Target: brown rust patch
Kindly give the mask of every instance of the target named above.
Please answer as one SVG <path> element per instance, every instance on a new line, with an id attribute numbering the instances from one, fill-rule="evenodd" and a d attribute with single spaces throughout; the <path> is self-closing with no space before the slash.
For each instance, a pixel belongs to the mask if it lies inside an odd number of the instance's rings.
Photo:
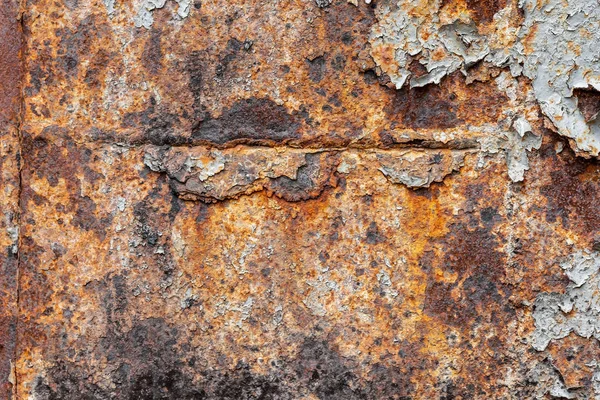
<path id="1" fill-rule="evenodd" d="M 477 23 L 488 23 L 492 22 L 495 14 L 502 9 L 507 6 L 507 0 L 466 0 L 466 4 L 468 8 L 471 12 L 472 19 Z"/>
<path id="2" fill-rule="evenodd" d="M 505 255 L 499 251 L 500 244 L 498 238 L 486 229 L 478 227 L 471 229 L 461 224 L 456 224 L 449 227 L 450 231 L 444 240 L 444 247 L 442 262 L 439 266 L 444 272 L 457 276 L 453 282 L 447 282 L 431 281 L 426 292 L 425 312 L 440 319 L 447 324 L 459 327 L 468 327 L 477 318 L 492 318 L 491 309 L 496 309 L 503 298 L 510 294 L 510 290 L 503 285 L 506 264 Z"/>
<path id="3" fill-rule="evenodd" d="M 0 227 L 0 398 L 11 400 L 15 391 L 14 382 L 18 313 L 17 309 L 18 303 L 18 278 L 19 253 L 18 242 L 20 218 L 19 205 L 20 183 L 19 170 L 21 165 L 19 143 L 19 136 L 21 97 L 20 98 L 23 69 L 21 54 L 23 42 L 21 24 L 19 20 L 19 2 L 12 0 L 5 0 L 0 3 L 0 138 L 1 142 L 0 155 L 0 210 L 1 214 Z"/>
<path id="4" fill-rule="evenodd" d="M 6 312 L 1 313 L 9 315 L 0 315 L 0 348 L 0 395 L 4 398 L 10 400 L 12 397 L 13 386 L 10 377 L 13 371 L 16 334 L 17 319 L 16 315 L 12 316 Z M 4 290 L 16 291 L 16 285 L 8 280 L 2 279 L 0 282 Z M 17 275 L 14 268 L 9 269 L 6 261 L 2 260 L 3 264 L 7 266 L 1 272 L 5 274 Z M 11 298 L 11 306 L 14 307 L 14 303 Z"/>
<path id="5" fill-rule="evenodd" d="M 31 182 L 30 174 L 35 174 L 37 179 L 45 178 L 51 187 L 55 187 L 63 182 L 68 192 L 69 203 L 61 204 L 57 212 L 62 213 L 73 213 L 70 223 L 75 226 L 87 231 L 93 231 L 101 240 L 105 237 L 107 225 L 111 222 L 111 215 L 98 216 L 96 212 L 96 203 L 88 197 L 81 194 L 80 187 L 81 183 L 80 176 L 92 185 L 104 176 L 90 167 L 93 162 L 92 151 L 78 146 L 67 137 L 59 139 L 65 132 L 55 127 L 48 127 L 41 136 L 32 138 L 28 133 L 24 133 L 23 146 L 24 160 L 28 167 L 24 174 L 25 182 Z M 38 197 L 33 189 L 29 186 L 24 186 L 22 205 L 26 210 L 28 201 L 35 201 Z M 55 144 L 52 140 L 59 140 L 61 144 Z"/>
<path id="6" fill-rule="evenodd" d="M 387 114 L 398 127 L 406 127 L 414 129 L 444 129 L 453 128 L 465 124 L 481 124 L 487 122 L 495 122 L 501 117 L 503 104 L 508 101 L 507 97 L 497 89 L 493 83 L 475 82 L 467 86 L 464 76 L 458 72 L 446 78 L 438 85 L 428 85 L 422 88 L 415 88 L 411 89 L 406 87 L 399 91 L 394 90 L 395 94 L 392 102 L 386 108 Z"/>
<path id="7" fill-rule="evenodd" d="M 381 145 L 392 147 L 402 139 L 407 147 L 421 147 L 430 166 L 444 161 L 432 147 L 476 144 L 469 129 L 508 118 L 513 111 L 492 83 L 467 85 L 459 74 L 443 80 L 440 87 L 399 91 L 382 87 L 359 54 L 365 50 L 375 5 L 352 6 L 340 0 L 323 10 L 304 2 L 202 1 L 185 20 L 171 20 L 159 12 L 152 31 L 137 30 L 127 25 L 124 3 L 105 25 L 103 2 L 62 7 L 40 0 L 28 21 L 32 42 L 28 124 L 24 139 L 22 323 L 18 364 L 20 395 L 52 399 L 101 398 L 167 398 L 280 399 L 533 398 L 527 371 L 546 355 L 533 353 L 525 340 L 532 323 L 526 303 L 538 291 L 562 286 L 552 260 L 569 249 L 561 236 L 546 226 L 537 188 L 531 181 L 512 186 L 503 180 L 505 160 L 498 156 L 466 155 L 464 168 L 429 189 L 414 190 L 388 182 L 374 161 Z M 203 143 L 211 157 L 192 158 L 159 175 L 144 169 L 144 147 L 111 145 L 117 142 L 183 146 L 173 150 L 198 156 L 188 146 Z M 212 204 L 183 201 L 182 181 L 197 179 L 196 196 Z M 570 221 L 592 209 L 565 197 Z M 460 137 L 455 143 L 435 142 L 432 132 L 445 129 Z M 545 179 L 560 163 L 546 156 L 539 177 Z M 577 179 L 595 185 L 597 176 L 589 163 Z M 491 14 L 502 2 L 470 2 L 471 11 L 486 6 Z M 227 190 L 201 197 L 206 185 L 214 183 Z M 591 386 L 582 369 L 568 381 Z M 232 155 L 231 162 L 219 171 L 219 155 Z M 244 155 L 261 151 L 262 162 L 251 162 Z M 259 184 L 241 192 L 248 174 Z M 392 158 L 402 154 L 403 149 L 385 150 Z M 32 18 L 47 11 L 54 18 Z M 573 364 L 558 362 L 565 371 Z M 584 193 L 597 198 L 595 189 Z"/>
<path id="8" fill-rule="evenodd" d="M 600 111 L 600 93 L 594 89 L 574 89 L 573 94 L 577 99 L 579 109 L 583 114 L 586 121 L 587 122 L 595 121 Z"/>
<path id="9" fill-rule="evenodd" d="M 550 154 L 547 159 L 553 165 L 549 175 L 551 181 L 540 188 L 540 193 L 548 200 L 544 210 L 546 221 L 552 223 L 559 221 L 564 228 L 575 231 L 591 240 L 594 235 L 600 228 L 600 215 L 597 211 L 597 200 L 600 195 L 600 168 L 596 161 L 586 160 L 576 156 L 568 149 L 556 156 L 551 148 L 546 154 Z"/>
<path id="10" fill-rule="evenodd" d="M 161 43 L 161 37 L 162 31 L 159 29 L 153 28 L 150 37 L 146 41 L 143 52 L 142 56 L 142 60 L 144 65 L 148 70 L 151 74 L 155 75 L 159 73 L 162 68 L 162 64 L 163 54 Z"/>
<path id="11" fill-rule="evenodd" d="M 300 137 L 298 132 L 300 119 L 298 115 L 290 114 L 283 106 L 279 106 L 269 99 L 252 98 L 239 101 L 217 118 L 208 117 L 198 122 L 192 131 L 192 140 L 197 143 L 206 143 L 219 145 L 252 144 L 262 144 L 283 143 Z"/>
<path id="12" fill-rule="evenodd" d="M 87 59 L 90 52 L 94 52 L 96 41 L 110 41 L 111 33 L 110 27 L 106 23 L 98 22 L 97 16 L 91 15 L 81 21 L 74 29 L 66 28 L 58 28 L 55 32 L 58 42 L 56 58 L 47 61 L 53 62 L 55 66 L 60 72 L 65 80 L 77 80 L 82 72 L 80 68 L 82 59 Z M 97 63 L 92 63 L 91 68 L 96 68 L 104 66 Z"/>
<path id="13" fill-rule="evenodd" d="M 564 381 L 567 387 L 574 388 L 589 386 L 596 370 L 592 361 L 600 357 L 600 350 L 597 344 L 584 338 L 572 334 L 561 340 L 560 344 L 554 343 L 550 344 L 548 351 L 552 358 L 554 366 Z"/>
<path id="14" fill-rule="evenodd" d="M 16 125 L 16 119 L 20 104 L 20 84 L 22 76 L 21 48 L 22 46 L 22 30 L 18 18 L 18 3 L 14 0 L 5 0 L 1 3 L 0 20 L 0 125 L 8 123 Z"/>

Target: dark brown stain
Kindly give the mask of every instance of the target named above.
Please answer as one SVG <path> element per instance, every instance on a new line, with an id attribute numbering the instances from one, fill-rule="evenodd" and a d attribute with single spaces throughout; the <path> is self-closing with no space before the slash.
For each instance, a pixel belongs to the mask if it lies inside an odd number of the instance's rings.
<path id="1" fill-rule="evenodd" d="M 501 117 L 502 106 L 507 100 L 506 96 L 500 92 L 490 84 L 477 82 L 467 85 L 463 76 L 459 72 L 445 78 L 439 85 L 430 85 L 420 88 L 412 88 L 405 87 L 401 90 L 389 89 L 393 94 L 393 100 L 385 110 L 392 121 L 392 125 L 396 127 L 405 127 L 415 129 L 449 129 L 467 123 L 480 124 L 486 122 L 492 122 Z"/>
<path id="2" fill-rule="evenodd" d="M 431 367 L 429 362 L 418 357 L 419 344 L 405 341 L 399 345 L 398 359 L 391 358 L 374 363 L 365 379 L 354 372 L 360 364 L 351 357 L 343 356 L 318 329 L 299 338 L 298 352 L 273 363 L 265 374 L 253 373 L 253 366 L 241 360 L 233 365 L 225 358 L 206 364 L 201 351 L 191 344 L 192 337 L 186 334 L 186 330 L 169 323 L 163 318 L 139 318 L 134 307 L 128 300 L 130 289 L 126 276 L 108 274 L 102 279 L 91 282 L 84 288 L 89 294 L 100 299 L 107 324 L 101 341 L 94 343 L 85 342 L 67 358 L 59 345 L 47 350 L 46 360 L 54 365 L 44 376 L 38 376 L 34 383 L 33 394 L 40 400 L 102 399 L 109 398 L 145 400 L 165 399 L 208 399 L 239 400 L 269 399 L 278 400 L 297 398 L 299 393 L 310 393 L 322 400 L 363 399 L 408 399 L 414 388 L 411 378 L 414 373 Z M 106 390 L 88 379 L 94 368 L 94 361 L 99 357 L 105 359 L 110 367 L 105 377 L 115 388 Z M 131 328 L 125 328 L 120 322 L 126 315 L 134 318 Z"/>
<path id="3" fill-rule="evenodd" d="M 365 236 L 363 240 L 368 244 L 372 245 L 377 244 L 383 243 L 386 241 L 386 237 L 382 234 L 378 228 L 377 224 L 374 221 L 370 223 Z"/>
<path id="4" fill-rule="evenodd" d="M 472 19 L 478 24 L 486 24 L 493 21 L 493 17 L 497 12 L 506 7 L 509 0 L 464 0 L 468 9 L 470 10 Z M 459 2 L 461 0 L 442 0 L 440 3 L 440 8 L 453 3 Z"/>
<path id="5" fill-rule="evenodd" d="M 306 164 L 298 169 L 296 179 L 291 179 L 285 176 L 279 177 L 270 181 L 268 187 L 277 196 L 285 200 L 293 202 L 299 201 L 303 201 L 316 198 L 328 187 L 334 185 L 331 179 L 335 179 L 333 172 L 336 164 L 337 156 L 326 153 L 305 154 Z"/>
<path id="6" fill-rule="evenodd" d="M 481 23 L 485 24 L 493 21 L 493 16 L 507 5 L 507 0 L 466 0 L 467 6 L 471 12 L 471 16 L 476 23 Z"/>
<path id="7" fill-rule="evenodd" d="M 560 155 L 556 155 L 552 149 L 546 153 L 546 160 L 551 166 L 550 178 L 552 182 L 540 188 L 540 192 L 547 200 L 547 204 L 544 209 L 546 220 L 551 223 L 559 221 L 563 227 L 574 230 L 591 239 L 600 229 L 600 213 L 597 212 L 600 193 L 600 168 L 596 160 L 588 160 L 575 156 L 571 150 L 565 149 Z"/>
<path id="8" fill-rule="evenodd" d="M 242 42 L 234 38 L 228 39 L 227 45 L 225 51 L 221 54 L 218 62 L 215 68 L 215 76 L 217 79 L 221 79 L 225 78 L 228 72 L 233 72 L 234 68 L 230 68 L 230 64 L 231 64 L 237 59 L 239 54 L 242 49 L 249 50 L 252 45 L 250 41 Z"/>
<path id="9" fill-rule="evenodd" d="M 66 136 L 66 130 L 52 126 L 45 129 L 39 137 L 31 137 L 26 131 L 23 135 L 23 151 L 25 167 L 23 171 L 23 179 L 25 183 L 30 182 L 32 175 L 36 175 L 38 179 L 45 178 L 51 186 L 57 186 L 60 180 L 64 180 L 70 199 L 69 203 L 65 204 L 59 212 L 74 213 L 71 224 L 81 229 L 93 231 L 102 241 L 106 234 L 106 229 L 112 220 L 112 215 L 108 214 L 98 217 L 96 211 L 96 205 L 93 200 L 80 194 L 80 181 L 77 174 L 83 174 L 85 180 L 92 184 L 104 176 L 89 167 L 93 164 L 92 151 L 77 145 L 69 139 L 65 137 L 61 146 L 54 143 L 50 137 Z M 36 201 L 36 196 L 30 185 L 24 184 L 21 203 L 23 209 L 27 211 L 27 204 L 29 200 Z"/>
<path id="10" fill-rule="evenodd" d="M 439 267 L 457 275 L 456 281 L 452 283 L 442 282 L 433 280 L 429 282 L 427 289 L 424 309 L 426 313 L 435 316 L 448 325 L 466 328 L 477 318 L 492 318 L 490 312 L 506 298 L 508 289 L 502 284 L 505 273 L 505 255 L 498 251 L 499 241 L 497 237 L 485 228 L 478 227 L 471 229 L 462 224 L 451 225 L 451 231 L 444 240 L 443 258 Z"/>
<path id="11" fill-rule="evenodd" d="M 12 385 L 9 381 L 9 377 L 11 373 L 11 362 L 14 357 L 17 317 L 9 315 L 0 315 L 0 396 L 8 400 L 12 399 Z M 5 290 L 13 288 L 16 290 L 16 286 L 10 286 L 1 279 L 0 280 L 0 284 Z M 16 271 L 10 271 L 14 274 Z"/>
<path id="12" fill-rule="evenodd" d="M 20 252 L 19 303 L 19 310 L 36 310 L 39 314 L 48 311 L 44 307 L 51 303 L 51 299 L 54 293 L 52 289 L 48 283 L 48 279 L 44 271 L 38 270 L 45 249 L 40 246 L 29 236 L 25 234 L 21 237 Z M 19 329 L 19 343 L 16 345 L 19 351 L 33 347 L 47 340 L 47 332 L 46 327 L 32 322 L 30 318 L 24 318 L 22 314 Z M 23 329 L 24 324 L 27 324 L 27 329 Z"/>
<path id="13" fill-rule="evenodd" d="M 176 145 L 191 144 L 188 135 L 181 135 L 176 132 L 176 127 L 180 124 L 181 120 L 180 116 L 166 111 L 157 105 L 155 98 L 151 96 L 148 106 L 144 111 L 125 114 L 121 122 L 121 126 L 125 128 L 130 128 L 143 129 L 143 133 L 139 140 L 132 140 L 136 144 L 143 144 L 148 143 L 161 146 L 164 145 Z M 123 142 L 132 141 L 131 138 L 122 137 Z"/>
<path id="14" fill-rule="evenodd" d="M 230 369 L 219 368 L 198 370 L 193 352 L 181 352 L 185 338 L 176 327 L 171 326 L 160 318 L 150 318 L 136 323 L 130 331 L 122 332 L 116 324 L 107 334 L 100 346 L 102 352 L 115 367 L 108 377 L 115 386 L 114 391 L 108 392 L 87 379 L 87 367 L 85 363 L 74 363 L 59 359 L 45 377 L 37 377 L 33 390 L 38 400 L 63 400 L 117 398 L 143 400 L 169 399 L 194 400 L 212 399 L 217 400 L 293 400 L 301 391 L 314 394 L 319 400 L 408 399 L 413 387 L 409 380 L 411 371 L 395 366 L 389 367 L 378 363 L 370 371 L 369 380 L 363 380 L 353 372 L 354 362 L 343 357 L 324 340 L 311 337 L 305 338 L 295 358 L 284 361 L 281 366 L 273 368 L 267 375 L 252 372 L 252 366 L 242 361 Z M 80 354 L 79 359 L 86 355 L 91 358 L 95 353 Z M 102 286 L 110 290 L 110 282 Z M 193 379 L 191 371 L 200 379 Z"/>
<path id="15" fill-rule="evenodd" d="M 232 107 L 224 111 L 222 115 L 216 118 L 208 117 L 198 122 L 192 131 L 192 140 L 196 142 L 220 145 L 231 144 L 259 144 L 284 143 L 290 140 L 299 138 L 300 119 L 298 115 L 288 113 L 285 107 L 278 105 L 270 99 L 260 98 L 251 98 L 236 102 Z"/>
<path id="16" fill-rule="evenodd" d="M 309 69 L 309 77 L 313 83 L 317 83 L 321 82 L 326 72 L 326 61 L 325 56 L 319 56 L 315 58 L 307 60 L 308 65 Z"/>
<path id="17" fill-rule="evenodd" d="M 59 44 L 57 50 L 57 55 L 55 59 L 44 60 L 47 62 L 53 63 L 54 67 L 59 69 L 67 80 L 76 80 L 80 71 L 80 55 L 87 59 L 89 56 L 89 52 L 93 50 L 93 43 L 98 40 L 103 41 L 110 42 L 111 31 L 108 25 L 104 23 L 97 23 L 95 15 L 91 15 L 82 20 L 74 30 L 67 28 L 58 28 L 55 33 L 59 40 Z M 92 64 L 89 68 L 101 68 L 105 66 L 97 62 Z"/>
<path id="18" fill-rule="evenodd" d="M 575 89 L 573 92 L 574 96 L 577 98 L 579 110 L 582 112 L 586 121 L 589 122 L 596 120 L 597 116 L 600 111 L 600 92 L 593 89 Z"/>
<path id="19" fill-rule="evenodd" d="M 206 59 L 208 58 L 208 54 L 203 51 L 193 51 L 188 57 L 186 61 L 185 72 L 188 76 L 188 87 L 193 99 L 192 107 L 195 120 L 202 120 L 206 117 L 202 103 L 204 95 L 203 93 L 205 81 Z"/>
<path id="20" fill-rule="evenodd" d="M 161 45 L 161 37 L 162 31 L 161 29 L 153 28 L 150 34 L 150 36 L 146 41 L 143 52 L 142 56 L 142 60 L 144 65 L 148 70 L 151 74 L 156 75 L 162 69 L 162 65 L 163 53 Z"/>

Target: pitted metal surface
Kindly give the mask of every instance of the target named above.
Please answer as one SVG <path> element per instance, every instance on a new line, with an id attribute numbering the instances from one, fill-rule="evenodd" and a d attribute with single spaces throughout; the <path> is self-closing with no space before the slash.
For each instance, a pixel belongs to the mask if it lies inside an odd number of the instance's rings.
<path id="1" fill-rule="evenodd" d="M 600 103 L 597 84 L 599 3 L 592 1 L 431 0 L 315 1 L 82 1 L 5 0 L 0 16 L 0 199 L 2 204 L 0 274 L 0 399 L 536 399 L 547 398 L 592 399 L 600 396 L 600 378 L 598 270 L 600 266 L 600 169 L 596 129 Z"/>

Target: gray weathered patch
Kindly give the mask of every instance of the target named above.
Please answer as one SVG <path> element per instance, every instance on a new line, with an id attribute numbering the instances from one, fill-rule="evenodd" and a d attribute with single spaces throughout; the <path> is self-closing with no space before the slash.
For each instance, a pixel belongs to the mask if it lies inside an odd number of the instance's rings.
<path id="1" fill-rule="evenodd" d="M 551 398 L 572 399 L 577 398 L 576 394 L 569 390 L 566 386 L 559 372 L 554 368 L 550 362 L 539 362 L 527 374 L 527 380 L 535 385 L 534 396 L 539 399 L 545 398 L 549 395 Z"/>
<path id="2" fill-rule="evenodd" d="M 149 29 L 152 25 L 154 21 L 153 14 L 155 10 L 163 8 L 166 4 L 167 0 L 144 0 L 142 4 L 139 8 L 137 14 L 134 18 L 134 23 L 136 27 L 143 27 Z M 191 6 L 191 0 L 174 0 L 178 5 L 177 16 L 182 19 L 186 18 L 189 14 Z"/>
<path id="3" fill-rule="evenodd" d="M 565 293 L 540 293 L 535 300 L 533 315 L 536 328 L 531 338 L 533 347 L 540 351 L 544 350 L 552 340 L 556 340 L 566 337 L 572 332 L 586 338 L 594 337 L 600 340 L 600 295 L 598 291 L 600 287 L 600 252 L 577 251 L 564 259 L 560 264 L 571 282 L 568 286 Z"/>
<path id="4" fill-rule="evenodd" d="M 387 179 L 393 183 L 400 183 L 412 188 L 428 187 L 434 182 L 440 182 L 449 174 L 460 169 L 464 159 L 464 152 L 460 151 L 438 150 L 440 151 L 407 151 L 400 155 L 396 153 L 378 153 L 377 158 L 381 166 L 379 170 L 385 175 Z"/>
<path id="5" fill-rule="evenodd" d="M 407 84 L 413 87 L 439 83 L 443 77 L 459 70 L 468 76 L 470 67 L 480 62 L 496 67 L 509 68 L 513 76 L 524 75 L 532 81 L 535 97 L 543 112 L 553 123 L 561 135 L 568 137 L 574 150 L 582 156 L 600 156 L 600 120 L 595 118 L 598 110 L 587 110 L 574 93 L 575 90 L 600 91 L 600 5 L 597 1 L 577 0 L 551 0 L 540 3 L 536 0 L 520 0 L 519 5 L 523 13 L 522 24 L 518 25 L 518 10 L 513 2 L 496 12 L 492 21 L 486 24 L 476 24 L 470 12 L 458 12 L 447 3 L 401 0 L 384 4 L 376 10 L 379 22 L 373 27 L 370 39 L 372 47 L 371 53 L 381 73 L 387 74 L 398 90 Z M 414 72 L 413 63 L 419 64 L 424 71 L 421 75 Z M 519 179 L 522 173 L 520 165 L 512 174 Z"/>
<path id="6" fill-rule="evenodd" d="M 173 189 L 183 199 L 210 202 L 221 201 L 264 190 L 291 201 L 297 198 L 312 198 L 320 193 L 322 189 L 335 179 L 334 172 L 341 174 L 353 173 L 359 164 L 362 168 L 371 168 L 374 164 L 390 182 L 405 185 L 411 188 L 428 187 L 435 182 L 442 182 L 447 175 L 459 170 L 467 153 L 474 153 L 475 150 L 424 149 L 377 150 L 373 149 L 298 149 L 243 146 L 219 150 L 203 146 L 173 147 L 147 146 L 143 163 L 153 171 L 166 173 L 170 178 Z"/>
<path id="7" fill-rule="evenodd" d="M 523 74 L 532 80 L 536 97 L 543 111 L 552 121 L 561 135 L 570 138 L 573 149 L 594 156 L 600 155 L 600 121 L 587 121 L 583 113 L 578 107 L 578 100 L 573 95 L 574 89 L 587 89 L 600 90 L 600 5 L 597 1 L 579 0 L 560 1 L 552 0 L 540 3 L 536 0 L 522 0 L 522 7 L 525 14 L 525 19 L 519 35 L 521 40 L 516 47 L 517 51 L 522 54 Z"/>
<path id="8" fill-rule="evenodd" d="M 494 22 L 498 27 L 482 34 L 468 13 L 457 13 L 439 1 L 430 2 L 424 1 L 402 0 L 381 5 L 376 11 L 379 21 L 373 28 L 371 33 L 372 55 L 379 67 L 387 74 L 398 90 L 408 83 L 412 87 L 420 87 L 431 83 L 438 84 L 443 77 L 461 69 L 465 75 L 469 67 L 484 59 L 496 66 L 507 66 L 511 58 L 511 45 L 516 41 L 517 27 L 507 22 L 515 11 L 510 5 L 498 12 Z M 410 71 L 411 62 L 419 62 L 427 72 L 419 76 Z"/>

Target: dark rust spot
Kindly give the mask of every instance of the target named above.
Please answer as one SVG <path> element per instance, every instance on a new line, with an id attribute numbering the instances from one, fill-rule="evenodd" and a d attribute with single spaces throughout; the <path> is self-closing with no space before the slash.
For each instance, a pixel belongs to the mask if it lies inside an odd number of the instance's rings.
<path id="1" fill-rule="evenodd" d="M 367 230 L 364 240 L 367 244 L 372 244 L 370 245 L 384 243 L 386 240 L 385 236 L 382 234 L 378 228 L 377 224 L 373 221 L 374 222 L 371 222 Z"/>
<path id="2" fill-rule="evenodd" d="M 158 107 L 154 98 L 150 98 L 150 103 L 147 109 L 141 112 L 131 113 L 124 115 L 121 125 L 122 127 L 135 128 L 144 127 L 143 137 L 139 141 L 143 143 L 150 143 L 156 145 L 180 145 L 189 143 L 189 138 L 183 135 L 180 135 L 175 132 L 175 127 L 179 124 L 180 120 L 179 116 L 163 110 Z M 128 138 L 122 138 L 125 140 L 131 140 Z"/>
<path id="3" fill-rule="evenodd" d="M 579 109 L 582 113 L 586 121 L 589 122 L 596 120 L 597 116 L 600 111 L 600 94 L 597 90 L 591 89 L 576 89 L 572 92 L 577 99 Z"/>
<path id="4" fill-rule="evenodd" d="M 186 71 L 189 77 L 188 87 L 193 97 L 193 103 L 194 117 L 197 119 L 202 120 L 204 117 L 202 102 L 203 96 L 205 69 L 205 60 L 207 57 L 207 53 L 200 51 L 196 51 L 191 53 L 187 61 Z"/>
<path id="5" fill-rule="evenodd" d="M 600 195 L 600 170 L 596 161 L 583 159 L 574 155 L 570 150 L 566 149 L 557 157 L 552 150 L 547 160 L 554 164 L 550 173 L 551 183 L 540 188 L 540 193 L 548 199 L 545 211 L 546 221 L 553 223 L 560 219 L 562 226 L 568 229 L 575 229 L 587 236 L 595 235 L 600 229 L 600 213 L 598 213 L 598 199 Z"/>
<path id="6" fill-rule="evenodd" d="M 476 82 L 466 86 L 465 78 L 457 72 L 444 79 L 439 85 L 428 85 L 424 87 L 411 89 L 405 86 L 402 90 L 389 89 L 393 94 L 393 101 L 385 109 L 392 121 L 393 126 L 417 129 L 427 128 L 432 129 L 449 129 L 467 123 L 479 124 L 487 122 L 496 122 L 501 116 L 502 107 L 507 100 L 506 96 L 498 91 L 492 84 Z"/>
<path id="7" fill-rule="evenodd" d="M 326 61 L 324 56 L 320 56 L 311 60 L 307 60 L 309 68 L 309 76 L 311 80 L 315 83 L 319 83 L 323 78 L 326 71 Z"/>
<path id="8" fill-rule="evenodd" d="M 148 69 L 151 74 L 157 74 L 162 68 L 162 64 L 163 54 L 161 44 L 161 35 L 162 31 L 159 29 L 153 28 L 150 35 L 145 44 L 144 49 L 142 56 L 143 65 Z"/>
<path id="9" fill-rule="evenodd" d="M 241 42 L 235 38 L 231 38 L 228 42 L 225 51 L 221 55 L 219 63 L 215 66 L 215 75 L 218 79 L 222 79 L 229 70 L 229 65 L 235 61 L 241 49 L 249 48 L 251 42 Z"/>
<path id="10" fill-rule="evenodd" d="M 95 40 L 110 41 L 111 31 L 107 24 L 97 24 L 95 15 L 91 15 L 82 20 L 74 30 L 67 28 L 58 28 L 55 35 L 60 39 L 57 51 L 57 57 L 53 61 L 62 72 L 67 80 L 76 80 L 78 75 L 80 62 L 80 56 L 88 57 L 88 53 L 93 50 L 93 44 Z M 91 67 L 94 68 L 94 62 Z"/>
<path id="11" fill-rule="evenodd" d="M 402 125 L 415 129 L 422 128 L 452 128 L 462 123 L 456 114 L 458 105 L 451 94 L 445 93 L 438 85 L 428 85 L 427 87 L 410 89 L 405 88 L 398 92 L 388 109 L 388 113 L 401 116 Z"/>
<path id="12" fill-rule="evenodd" d="M 493 21 L 493 16 L 500 10 L 507 6 L 507 0 L 466 0 L 467 6 L 471 12 L 471 16 L 476 23 L 489 23 Z"/>
<path id="13" fill-rule="evenodd" d="M 95 216 L 97 205 L 90 197 L 85 196 L 85 197 L 74 198 L 73 201 L 76 206 L 76 209 L 71 223 L 75 226 L 86 231 L 93 231 L 103 240 L 106 235 L 106 229 L 110 224 L 113 216 L 109 215 L 99 219 Z"/>
<path id="14" fill-rule="evenodd" d="M 219 145 L 243 143 L 257 144 L 284 143 L 290 140 L 299 138 L 298 130 L 300 125 L 298 116 L 287 112 L 285 108 L 268 99 L 261 99 L 252 98 L 236 102 L 230 109 L 225 110 L 222 115 L 216 118 L 208 117 L 197 124 L 192 130 L 192 140 L 195 142 L 215 144 Z"/>
<path id="15" fill-rule="evenodd" d="M 498 251 L 499 243 L 497 237 L 486 229 L 478 227 L 471 229 L 461 223 L 451 226 L 451 231 L 447 236 L 445 240 L 443 259 L 441 268 L 457 275 L 456 281 L 451 283 L 433 280 L 429 282 L 427 289 L 424 310 L 429 314 L 441 319 L 445 324 L 466 328 L 476 318 L 492 318 L 492 310 L 497 308 L 507 294 L 508 289 L 504 287 L 502 281 L 505 274 L 505 255 Z"/>
<path id="16" fill-rule="evenodd" d="M 292 202 L 309 200 L 318 197 L 328 186 L 332 186 L 331 179 L 333 178 L 334 162 L 335 156 L 324 153 L 305 154 L 306 164 L 298 169 L 296 179 L 291 179 L 285 176 L 279 177 L 270 181 L 269 188 L 275 195 L 284 199 Z"/>

